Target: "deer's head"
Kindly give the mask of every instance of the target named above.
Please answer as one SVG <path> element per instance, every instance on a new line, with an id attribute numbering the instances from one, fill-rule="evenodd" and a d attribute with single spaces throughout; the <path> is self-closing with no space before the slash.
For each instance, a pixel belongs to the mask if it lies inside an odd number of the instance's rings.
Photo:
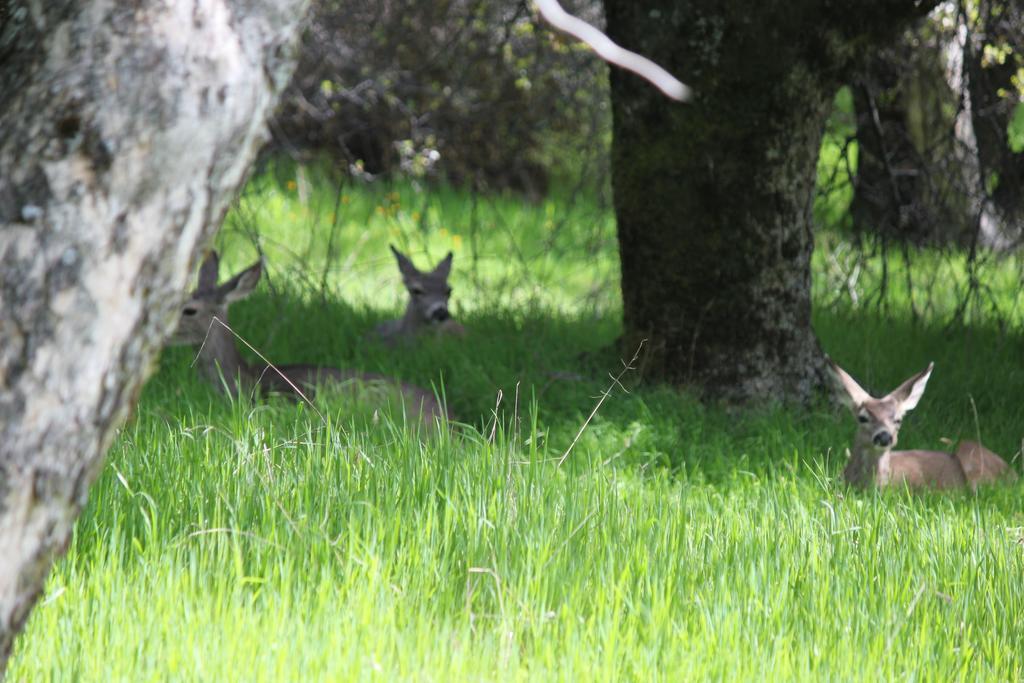
<path id="1" fill-rule="evenodd" d="M 934 366 L 931 362 L 926 369 L 903 382 L 900 386 L 881 398 L 874 398 L 832 360 L 826 357 L 827 369 L 839 400 L 851 410 L 858 422 L 857 438 L 860 443 L 881 452 L 887 451 L 895 445 L 904 415 L 918 405 Z"/>
<path id="2" fill-rule="evenodd" d="M 447 322 L 451 317 L 448 305 L 452 290 L 448 283 L 448 279 L 452 265 L 453 255 L 450 251 L 432 271 L 424 272 L 417 269 L 412 263 L 410 259 L 392 246 L 391 247 L 410 298 L 406 315 L 412 315 L 418 324 L 435 324 Z"/>
<path id="3" fill-rule="evenodd" d="M 229 304 L 243 298 L 253 291 L 262 274 L 262 261 L 257 262 L 234 276 L 223 284 L 218 285 L 219 258 L 216 252 L 211 252 L 203 260 L 199 273 L 198 285 L 182 306 L 178 326 L 171 339 L 171 344 L 202 344 L 214 323 L 214 316 L 226 323 Z"/>

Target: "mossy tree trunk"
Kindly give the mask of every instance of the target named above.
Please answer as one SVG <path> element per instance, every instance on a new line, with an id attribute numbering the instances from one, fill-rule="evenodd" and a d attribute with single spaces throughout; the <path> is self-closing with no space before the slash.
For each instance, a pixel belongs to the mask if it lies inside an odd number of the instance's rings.
<path id="1" fill-rule="evenodd" d="M 131 409 L 153 361 L 176 322 L 197 251 L 216 228 L 265 137 L 265 120 L 293 69 L 292 48 L 306 2 L 302 0 L 198 0 L 188 3 L 106 0 L 11 2 L 0 7 L 0 300 L 0 677 L 55 559 L 68 546 L 73 526 L 117 429 Z"/>
<path id="2" fill-rule="evenodd" d="M 612 69 L 613 135 L 613 180 L 621 261 L 626 345 L 649 339 L 645 370 L 654 379 L 696 384 L 708 395 L 734 400 L 806 400 L 821 378 L 821 354 L 811 327 L 810 258 L 813 245 L 812 211 L 819 144 L 830 104 L 842 78 L 861 54 L 928 9 L 912 2 L 856 1 L 829 3 L 774 0 L 758 3 L 715 0 L 636 2 L 632 0 L 605 0 L 608 34 L 618 42 L 657 61 L 695 89 L 695 99 L 685 106 L 671 102 L 633 75 Z"/>

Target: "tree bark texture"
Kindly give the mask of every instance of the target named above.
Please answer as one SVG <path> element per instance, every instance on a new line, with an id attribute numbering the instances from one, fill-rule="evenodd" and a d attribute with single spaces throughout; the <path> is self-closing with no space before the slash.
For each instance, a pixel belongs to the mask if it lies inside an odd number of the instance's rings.
<path id="1" fill-rule="evenodd" d="M 41 590 L 53 560 L 67 547 L 73 526 L 113 436 L 133 405 L 155 357 L 174 326 L 198 249 L 219 223 L 265 137 L 264 122 L 293 69 L 293 48 L 306 0 L 195 0 L 191 2 L 97 0 L 6 3 L 0 14 L 0 672 Z"/>
<path id="2" fill-rule="evenodd" d="M 621 263 L 626 345 L 634 346 L 641 337 L 650 341 L 645 371 L 656 379 L 697 384 L 706 394 L 732 400 L 805 400 L 822 378 L 821 354 L 811 327 L 810 258 L 813 245 L 812 212 L 819 145 L 829 107 L 843 75 L 861 54 L 928 9 L 923 4 L 881 0 L 826 3 L 774 0 L 758 3 L 714 0 L 637 2 L 630 0 L 605 0 L 608 33 L 614 40 L 657 61 L 695 89 L 692 104 L 674 104 L 632 75 L 612 69 L 613 140 L 612 165 Z"/>

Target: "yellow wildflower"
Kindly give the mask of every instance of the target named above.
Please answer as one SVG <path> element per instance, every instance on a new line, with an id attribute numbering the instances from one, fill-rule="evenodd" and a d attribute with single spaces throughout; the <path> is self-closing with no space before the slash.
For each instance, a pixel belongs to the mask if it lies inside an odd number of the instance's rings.
<path id="1" fill-rule="evenodd" d="M 456 249 L 460 249 L 462 244 L 462 239 L 460 235 L 454 234 L 452 238 L 453 247 Z"/>
<path id="2" fill-rule="evenodd" d="M 289 191 L 293 191 L 297 189 L 297 185 L 296 181 L 292 180 L 288 180 L 286 184 L 286 186 Z"/>

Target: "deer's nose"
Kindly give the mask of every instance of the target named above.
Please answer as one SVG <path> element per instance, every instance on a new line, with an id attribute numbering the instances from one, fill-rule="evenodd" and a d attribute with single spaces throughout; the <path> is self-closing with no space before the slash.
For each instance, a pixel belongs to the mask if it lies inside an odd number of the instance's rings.
<path id="1" fill-rule="evenodd" d="M 447 320 L 451 317 L 449 312 L 446 307 L 440 307 L 431 312 L 431 319 L 436 322 L 443 322 Z"/>
<path id="2" fill-rule="evenodd" d="M 882 447 L 888 446 L 892 444 L 892 436 L 888 431 L 884 431 L 884 430 L 877 433 L 873 436 L 873 441 L 875 445 Z"/>

